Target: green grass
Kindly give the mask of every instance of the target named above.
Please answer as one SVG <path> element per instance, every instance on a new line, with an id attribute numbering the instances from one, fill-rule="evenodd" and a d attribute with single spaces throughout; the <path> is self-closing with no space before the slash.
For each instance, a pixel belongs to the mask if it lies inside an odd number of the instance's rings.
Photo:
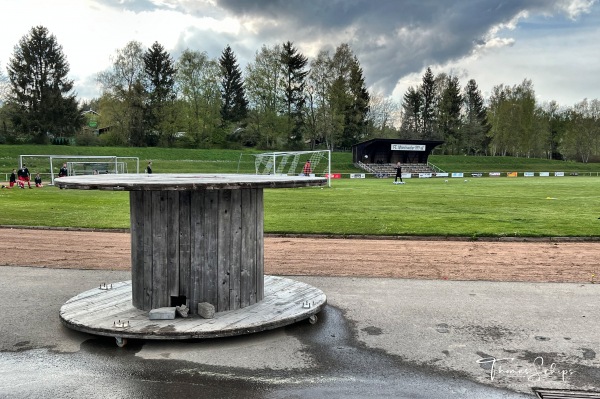
<path id="1" fill-rule="evenodd" d="M 392 179 L 380 179 L 334 180 L 332 188 L 265 189 L 265 233 L 359 235 L 393 235 L 489 237 L 513 236 L 522 237 L 583 236 L 600 237 L 600 199 L 598 188 L 600 177 L 577 177 L 487 178 L 449 179 L 409 179 L 405 185 L 392 185 Z M 9 225 L 100 228 L 129 228 L 129 198 L 126 192 L 72 190 L 60 190 L 54 187 L 39 189 L 24 189 L 0 190 L 0 225 Z"/>
<path id="2" fill-rule="evenodd" d="M 600 164 L 596 163 L 587 163 L 587 164 L 571 161 L 562 161 L 532 158 L 512 157 L 503 157 L 463 156 L 431 155 L 428 160 L 433 164 L 448 172 L 462 172 L 466 173 L 481 172 L 547 172 L 561 171 L 568 174 L 573 173 L 592 173 L 596 176 L 600 169 Z"/>
<path id="3" fill-rule="evenodd" d="M 313 188 L 265 190 L 265 233 L 360 235 L 430 235 L 476 237 L 525 236 L 600 236 L 600 197 L 598 193 L 600 165 L 526 158 L 443 156 L 430 156 L 430 162 L 448 172 L 478 172 L 543 171 L 587 174 L 596 177 L 469 178 L 465 184 L 464 179 L 412 179 L 402 186 L 394 186 L 389 179 L 334 180 L 332 188 Z M 99 228 L 129 228 L 129 200 L 126 192 L 59 190 L 53 186 L 37 190 L 0 190 L 0 225 Z M 92 155 L 114 155 L 122 157 L 140 157 L 140 170 L 152 159 L 155 173 L 203 172 L 208 173 L 254 173 L 254 154 L 260 151 L 92 147 L 16 145 L 0 145 L 0 179 L 17 165 L 19 154 Z M 333 153 L 331 171 L 344 174 L 355 172 L 350 153 Z M 31 171 L 45 173 L 49 166 L 41 161 L 39 165 L 29 165 Z"/>

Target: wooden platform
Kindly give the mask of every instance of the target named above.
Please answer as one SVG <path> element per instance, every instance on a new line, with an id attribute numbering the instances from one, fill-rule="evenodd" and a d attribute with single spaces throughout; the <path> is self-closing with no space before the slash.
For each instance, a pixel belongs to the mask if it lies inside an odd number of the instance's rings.
<path id="1" fill-rule="evenodd" d="M 135 308 L 132 304 L 132 281 L 114 283 L 86 291 L 68 300 L 60 309 L 60 320 L 69 328 L 96 335 L 116 337 L 118 344 L 127 338 L 166 340 L 175 340 L 201 338 L 212 338 L 239 335 L 267 330 L 291 324 L 304 319 L 310 318 L 319 313 L 326 303 L 326 295 L 320 290 L 310 285 L 287 278 L 266 275 L 264 279 L 264 300 L 241 309 L 215 313 L 214 319 L 204 319 L 194 315 L 187 318 L 178 317 L 173 320 L 149 320 L 148 312 Z"/>

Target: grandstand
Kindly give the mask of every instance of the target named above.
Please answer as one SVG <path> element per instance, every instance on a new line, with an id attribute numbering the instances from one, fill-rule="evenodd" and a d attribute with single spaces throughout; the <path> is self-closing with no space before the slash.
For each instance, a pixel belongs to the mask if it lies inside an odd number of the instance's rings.
<path id="1" fill-rule="evenodd" d="M 377 139 L 372 139 L 352 146 L 353 162 L 355 166 L 375 175 L 379 177 L 392 176 L 396 173 L 396 163 L 400 162 L 403 174 L 419 175 L 422 174 L 432 174 L 443 172 L 428 162 L 428 157 L 437 146 L 442 145 L 444 141 L 430 140 Z"/>

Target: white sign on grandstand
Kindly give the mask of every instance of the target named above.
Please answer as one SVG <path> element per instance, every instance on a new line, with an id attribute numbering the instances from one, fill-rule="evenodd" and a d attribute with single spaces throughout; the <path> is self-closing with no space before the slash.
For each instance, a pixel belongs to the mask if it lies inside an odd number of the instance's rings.
<path id="1" fill-rule="evenodd" d="M 314 151 L 297 151 L 277 152 L 263 153 L 255 155 L 255 168 L 256 174 L 291 175 L 303 175 L 305 174 L 317 176 L 323 176 L 328 178 L 328 186 L 331 187 L 331 150 L 316 150 Z M 305 173 L 305 165 L 307 165 L 307 161 L 310 161 L 309 172 Z"/>
<path id="2" fill-rule="evenodd" d="M 427 150 L 425 145 L 421 145 L 413 144 L 415 145 L 405 144 L 391 144 L 391 150 L 404 151 L 423 151 Z"/>
<path id="3" fill-rule="evenodd" d="M 75 175 L 102 173 L 112 173 L 116 174 L 131 173 L 139 173 L 139 157 L 99 156 L 52 155 L 51 155 L 19 155 L 19 166 L 27 165 L 28 169 L 33 170 L 49 168 L 50 180 L 50 184 L 54 185 L 55 171 L 61 168 L 63 164 L 67 164 L 68 176 Z"/>

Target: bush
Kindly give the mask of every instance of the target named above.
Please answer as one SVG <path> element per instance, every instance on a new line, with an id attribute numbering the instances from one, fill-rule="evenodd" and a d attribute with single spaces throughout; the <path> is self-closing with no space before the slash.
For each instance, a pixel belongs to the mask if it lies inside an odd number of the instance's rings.
<path id="1" fill-rule="evenodd" d="M 76 144 L 79 146 L 99 146 L 100 144 L 100 140 L 96 134 L 92 132 L 86 131 L 76 136 Z"/>

